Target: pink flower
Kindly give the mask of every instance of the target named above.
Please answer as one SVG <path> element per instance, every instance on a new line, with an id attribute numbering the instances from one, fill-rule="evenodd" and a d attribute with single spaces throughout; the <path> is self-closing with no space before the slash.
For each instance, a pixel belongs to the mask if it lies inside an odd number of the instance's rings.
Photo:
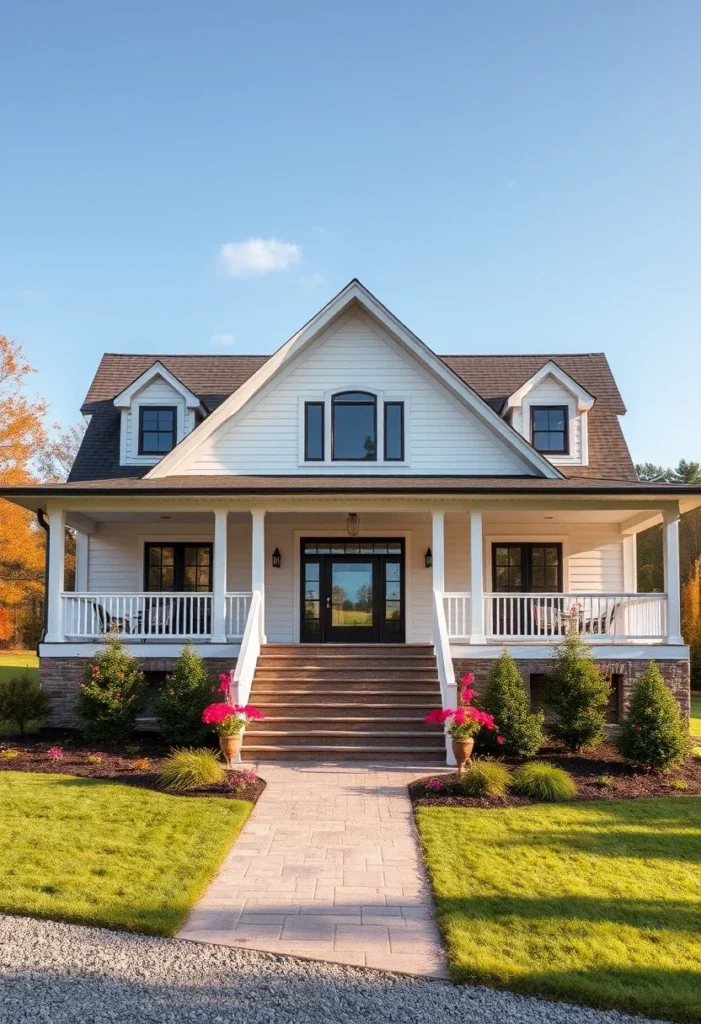
<path id="1" fill-rule="evenodd" d="M 96 665 L 92 667 L 91 673 L 93 678 L 95 678 L 99 676 L 100 675 L 100 671 L 99 667 Z"/>
<path id="2" fill-rule="evenodd" d="M 443 784 L 441 780 L 436 778 L 427 780 L 425 784 L 425 788 L 432 790 L 437 792 L 442 790 Z"/>
<path id="3" fill-rule="evenodd" d="M 225 719 L 236 715 L 236 707 L 227 703 L 214 703 L 207 706 L 202 712 L 201 721 L 205 724 L 217 725 L 222 723 Z"/>
<path id="4" fill-rule="evenodd" d="M 463 687 L 470 687 L 474 682 L 474 675 L 471 671 L 463 675 L 460 680 Z"/>
<path id="5" fill-rule="evenodd" d="M 425 724 L 439 724 L 443 721 L 442 717 L 442 711 L 439 709 L 433 709 L 425 718 Z"/>
<path id="6" fill-rule="evenodd" d="M 505 738 L 502 736 L 497 736 L 496 741 L 499 745 L 503 745 L 505 742 Z"/>
<path id="7" fill-rule="evenodd" d="M 262 720 L 266 717 L 260 710 L 253 706 L 249 705 L 235 705 L 236 714 L 245 715 L 248 720 Z"/>
<path id="8" fill-rule="evenodd" d="M 461 698 L 465 704 L 468 704 L 473 698 L 476 692 L 472 689 L 464 688 L 461 693 Z"/>
<path id="9" fill-rule="evenodd" d="M 64 752 L 62 748 L 58 746 L 50 748 L 46 751 L 46 757 L 50 759 L 60 759 L 64 757 Z"/>

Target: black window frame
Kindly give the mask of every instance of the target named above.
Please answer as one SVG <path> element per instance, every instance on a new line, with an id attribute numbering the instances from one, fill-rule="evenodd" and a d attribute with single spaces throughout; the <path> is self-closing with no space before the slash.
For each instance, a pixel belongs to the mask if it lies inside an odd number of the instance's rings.
<path id="1" fill-rule="evenodd" d="M 138 454 L 141 456 L 148 456 L 156 458 L 160 458 L 172 451 L 177 444 L 177 406 L 139 406 Z M 144 414 L 148 412 L 171 412 L 173 419 L 171 434 L 172 440 L 171 447 L 166 451 L 161 451 L 145 450 L 143 446 L 144 427 L 143 423 L 144 419 Z M 146 431 L 149 433 L 166 433 L 158 430 L 156 431 Z"/>
<path id="2" fill-rule="evenodd" d="M 331 462 L 378 462 L 377 439 L 377 410 L 378 400 L 376 394 L 359 390 L 345 390 L 331 395 Z M 356 458 L 342 457 L 337 457 L 335 453 L 335 409 L 337 404 L 345 406 L 359 406 L 372 405 L 373 411 L 373 423 L 375 451 L 372 457 L 365 456 Z M 365 395 L 372 401 L 354 402 L 338 402 L 345 395 L 356 395 Z"/>
<path id="3" fill-rule="evenodd" d="M 405 405 L 404 401 L 397 401 L 392 400 L 384 402 L 383 413 L 383 424 L 384 462 L 403 462 L 405 459 Z M 391 406 L 400 408 L 400 450 L 401 454 L 398 456 L 390 456 L 388 453 L 388 446 L 387 442 L 388 434 L 387 428 L 388 410 Z"/>
<path id="4" fill-rule="evenodd" d="M 558 549 L 557 578 L 557 586 L 555 591 L 546 590 L 542 593 L 563 593 L 564 566 L 563 561 L 563 546 L 561 542 L 545 540 L 532 542 L 506 541 L 502 542 L 492 541 L 492 553 L 491 557 L 492 571 L 491 592 L 496 593 L 516 594 L 523 593 L 539 593 L 533 590 L 533 566 L 532 557 L 534 548 L 545 548 L 550 547 Z M 520 591 L 515 590 L 501 591 L 497 589 L 497 548 L 521 548 L 521 567 L 522 587 Z"/>
<path id="5" fill-rule="evenodd" d="M 325 462 L 325 429 L 326 407 L 324 401 L 308 401 L 304 403 L 304 462 Z M 309 456 L 309 433 L 308 410 L 312 407 L 319 407 L 321 410 L 321 456 Z"/>
<path id="6" fill-rule="evenodd" d="M 189 593 L 198 594 L 211 593 L 213 584 L 213 543 L 201 541 L 184 541 L 178 542 L 166 540 L 162 541 L 145 541 L 144 546 L 144 593 Z M 172 591 L 164 590 L 152 591 L 149 586 L 149 553 L 152 548 L 174 548 L 174 585 Z M 184 553 L 186 548 L 207 548 L 209 552 L 209 588 L 205 591 L 193 590 L 188 592 L 184 587 L 184 578 L 185 572 Z"/>
<path id="7" fill-rule="evenodd" d="M 536 406 L 531 406 L 530 412 L 531 430 L 531 442 L 534 448 L 542 454 L 546 456 L 551 455 L 570 455 L 569 424 L 569 407 L 566 405 L 538 405 Z M 558 449 L 550 448 L 546 449 L 538 448 L 535 443 L 535 436 L 536 432 L 534 421 L 536 412 L 557 412 L 555 411 L 563 412 L 564 431 L 555 431 L 551 430 L 545 431 L 540 430 L 536 433 L 558 434 L 563 433 L 563 447 Z"/>

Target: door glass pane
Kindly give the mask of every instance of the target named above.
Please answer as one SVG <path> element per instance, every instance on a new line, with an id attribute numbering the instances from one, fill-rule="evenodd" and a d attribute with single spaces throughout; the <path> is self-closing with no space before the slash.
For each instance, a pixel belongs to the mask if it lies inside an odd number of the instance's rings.
<path id="1" fill-rule="evenodd" d="M 371 627 L 373 620 L 373 563 L 353 563 L 333 562 L 331 568 L 331 579 L 332 627 Z"/>
<path id="2" fill-rule="evenodd" d="M 384 630 L 385 635 L 390 634 L 399 634 L 401 630 L 402 609 L 401 604 L 401 563 L 397 561 L 386 561 L 385 566 L 385 585 Z"/>
<path id="3" fill-rule="evenodd" d="M 306 562 L 304 566 L 304 628 L 305 634 L 316 633 L 320 632 L 320 562 Z"/>

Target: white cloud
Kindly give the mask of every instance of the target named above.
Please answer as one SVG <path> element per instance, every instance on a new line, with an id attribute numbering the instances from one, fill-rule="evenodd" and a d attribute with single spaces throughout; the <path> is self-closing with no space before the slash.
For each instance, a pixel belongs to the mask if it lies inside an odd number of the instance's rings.
<path id="1" fill-rule="evenodd" d="M 326 279 L 320 272 L 314 272 L 313 274 L 301 278 L 301 281 L 304 287 L 311 290 L 325 283 Z"/>
<path id="2" fill-rule="evenodd" d="M 219 266 L 227 276 L 236 277 L 263 275 L 273 271 L 287 270 L 300 264 L 302 256 L 301 246 L 272 238 L 267 240 L 261 239 L 250 239 L 243 242 L 223 244 L 219 251 Z"/>
<path id="3" fill-rule="evenodd" d="M 220 346 L 230 346 L 235 344 L 235 337 L 230 333 L 225 333 L 215 332 L 211 338 L 211 343 Z"/>

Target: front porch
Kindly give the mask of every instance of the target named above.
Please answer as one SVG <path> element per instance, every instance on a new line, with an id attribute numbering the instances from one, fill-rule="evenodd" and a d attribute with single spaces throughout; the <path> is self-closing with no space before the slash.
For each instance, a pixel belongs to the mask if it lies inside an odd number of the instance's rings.
<path id="1" fill-rule="evenodd" d="M 238 651 L 255 608 L 259 643 L 322 642 L 376 642 L 439 643 L 442 635 L 450 647 L 551 646 L 573 629 L 593 645 L 681 645 L 679 607 L 678 511 L 664 509 L 635 514 L 629 509 L 524 508 L 420 509 L 404 504 L 354 513 L 356 535 L 349 535 L 351 517 L 337 508 L 301 510 L 204 508 L 191 504 L 186 508 L 170 506 L 168 512 L 122 508 L 50 508 L 47 627 L 41 654 L 58 656 L 57 645 L 93 644 L 111 634 L 119 635 L 146 654 L 152 645 L 181 645 L 184 640 Z M 635 533 L 656 517 L 664 520 L 666 593 L 637 593 Z M 64 590 L 65 525 L 76 530 L 76 582 L 74 591 Z M 351 573 L 326 578 L 331 566 L 368 570 L 354 592 Z M 376 634 L 338 627 L 379 622 L 387 626 Z M 374 558 L 380 565 L 383 578 L 369 571 Z M 180 573 L 164 563 L 182 561 Z M 154 568 L 154 551 L 163 563 Z"/>

